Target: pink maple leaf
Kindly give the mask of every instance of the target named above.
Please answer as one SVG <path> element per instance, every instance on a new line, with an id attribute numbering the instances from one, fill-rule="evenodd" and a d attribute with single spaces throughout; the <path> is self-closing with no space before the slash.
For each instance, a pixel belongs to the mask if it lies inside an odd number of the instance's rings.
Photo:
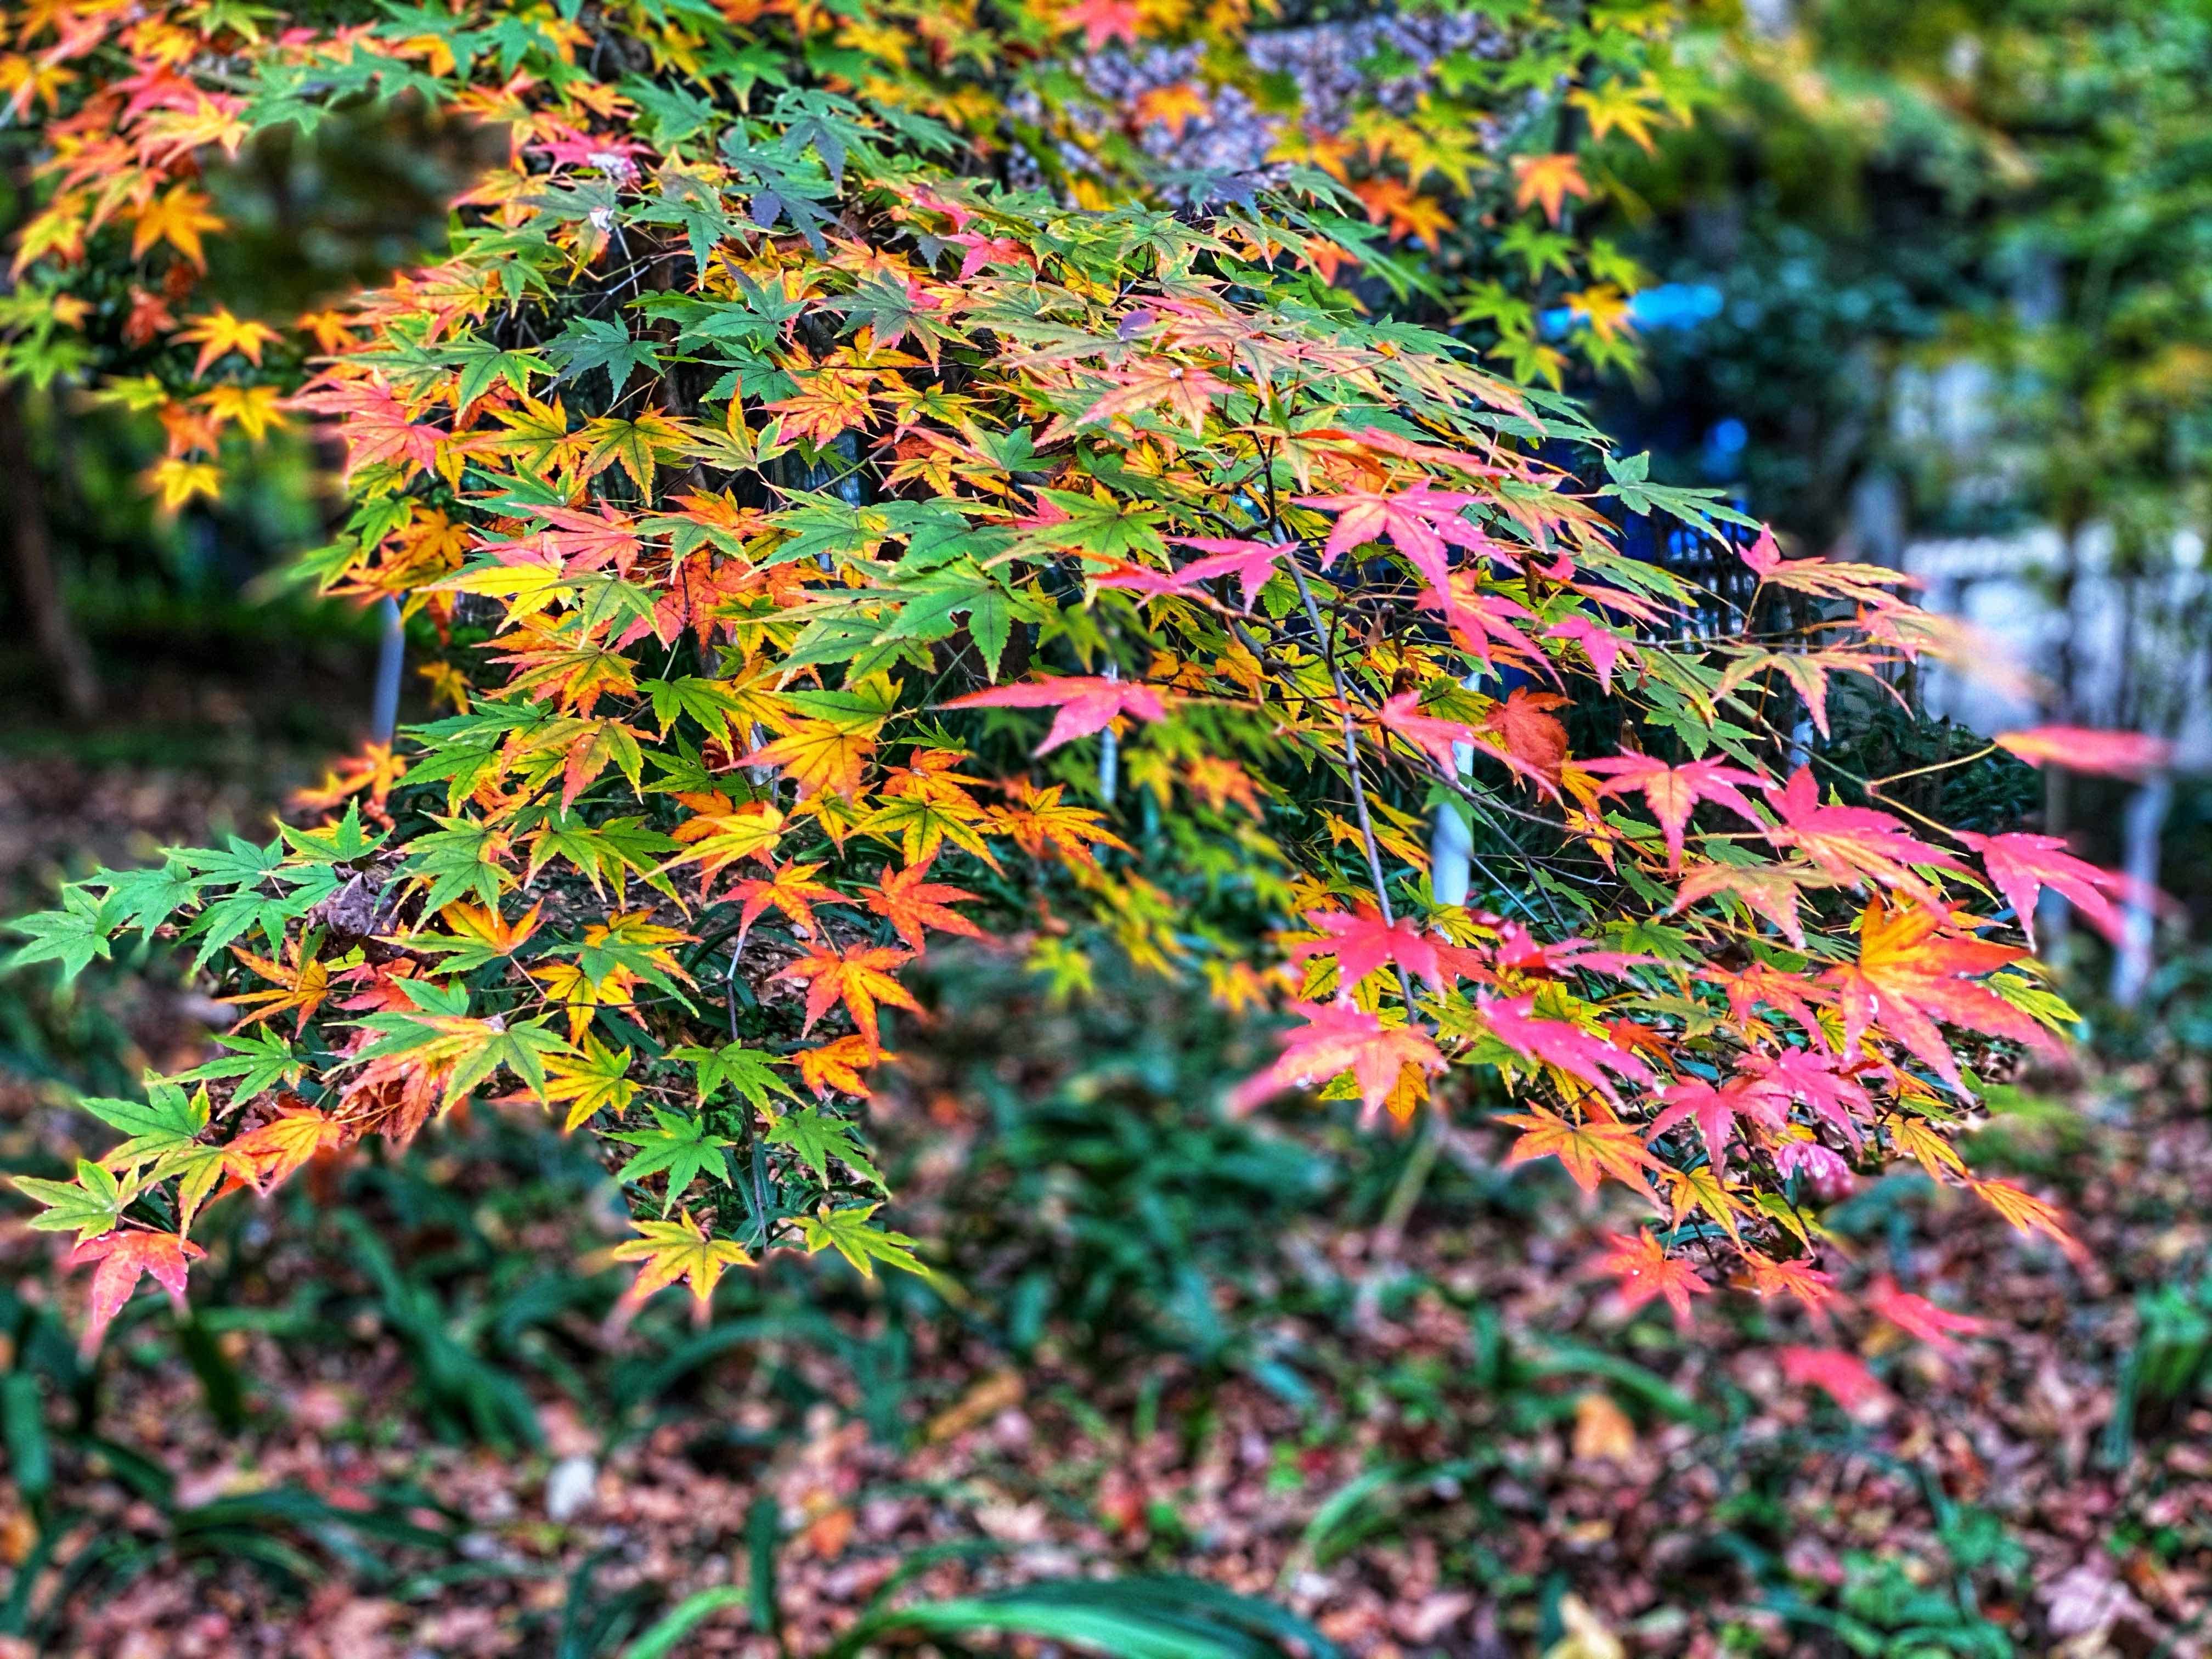
<path id="1" fill-rule="evenodd" d="M 1066 743 L 1098 732 L 1125 714 L 1152 721 L 1166 719 L 1166 709 L 1158 694 L 1147 685 L 1095 676 L 1051 678 L 988 689 L 952 699 L 945 708 L 999 707 L 1029 708 L 1056 707 L 1060 710 L 1043 743 L 1034 752 L 1040 757 Z"/>
<path id="2" fill-rule="evenodd" d="M 1819 1387 L 1845 1411 L 1853 1413 L 1888 1399 L 1887 1391 L 1860 1358 L 1843 1350 L 1803 1346 L 1783 1346 L 1775 1351 L 1785 1380 L 1791 1387 Z"/>
<path id="3" fill-rule="evenodd" d="M 1687 823 L 1697 802 L 1707 799 L 1726 806 L 1754 826 L 1765 823 L 1750 799 L 1742 793 L 1741 787 L 1759 787 L 1765 781 L 1754 774 L 1711 757 L 1676 767 L 1643 754 L 1625 755 L 1578 762 L 1581 769 L 1608 779 L 1601 794 L 1642 792 L 1662 830 L 1668 851 L 1670 872 L 1680 870 Z"/>
<path id="4" fill-rule="evenodd" d="M 2118 942 L 2124 924 L 2111 897 L 2130 886 L 2126 876 L 2100 868 L 2069 854 L 2059 837 L 2018 832 L 1987 836 L 1960 831 L 1960 839 L 1980 854 L 1990 878 L 2011 905 L 2031 946 L 2034 944 L 2033 919 L 2038 896 L 2045 886 L 2059 892 L 2109 939 Z"/>
<path id="5" fill-rule="evenodd" d="M 1666 1106 L 1646 1129 L 1647 1139 L 1656 1139 L 1683 1121 L 1694 1120 L 1705 1140 L 1715 1176 L 1725 1178 L 1727 1146 L 1732 1136 L 1741 1136 L 1736 1121 L 1739 1115 L 1748 1116 L 1769 1130 L 1781 1128 L 1786 1113 L 1771 1098 L 1758 1092 L 1752 1079 L 1735 1078 L 1717 1085 L 1694 1079 L 1668 1085 L 1656 1092 Z"/>
<path id="6" fill-rule="evenodd" d="M 1613 1076 L 1648 1083 L 1653 1079 L 1649 1068 L 1635 1056 L 1566 1021 L 1533 1017 L 1534 993 L 1510 999 L 1478 994 L 1478 1009 L 1499 1042 L 1519 1055 L 1548 1064 L 1590 1085 L 1608 1100 L 1619 1104 Z"/>
<path id="7" fill-rule="evenodd" d="M 1233 1110 L 1246 1110 L 1288 1089 L 1322 1084 L 1350 1070 L 1358 1083 L 1364 1112 L 1371 1117 L 1389 1097 L 1408 1064 L 1432 1072 L 1443 1070 L 1443 1060 L 1429 1038 L 1416 1028 L 1385 1026 L 1377 1016 L 1340 1001 L 1325 1005 L 1294 1004 L 1292 1009 L 1309 1023 L 1286 1035 L 1282 1052 L 1272 1066 L 1234 1089 L 1229 1099 Z"/>
<path id="8" fill-rule="evenodd" d="M 1864 1293 L 1865 1304 L 1885 1320 L 1948 1355 L 1961 1352 L 1953 1336 L 1983 1334 L 1993 1329 L 1989 1322 L 1972 1316 L 1952 1312 L 1921 1297 L 1900 1290 L 1887 1275 L 1878 1277 Z"/>
<path id="9" fill-rule="evenodd" d="M 2070 770 L 2130 777 L 2163 769 L 2170 761 L 2173 745 L 2166 739 L 2144 734 L 2051 724 L 1996 737 L 1996 744 L 2034 766 L 2053 761 Z"/>
<path id="10" fill-rule="evenodd" d="M 1304 921 L 1324 934 L 1323 939 L 1296 942 L 1287 952 L 1296 961 L 1318 955 L 1334 955 L 1339 967 L 1338 1000 L 1348 999 L 1358 981 L 1386 962 L 1437 985 L 1443 983 L 1438 944 L 1403 918 L 1386 924 L 1373 906 L 1363 906 L 1358 914 L 1319 910 L 1304 913 Z"/>
<path id="11" fill-rule="evenodd" d="M 1457 753 L 1460 745 L 1472 746 L 1476 734 L 1465 722 L 1421 714 L 1418 692 L 1408 690 L 1394 694 L 1382 705 L 1376 717 L 1379 726 L 1423 751 L 1447 777 L 1456 777 L 1471 754 Z"/>

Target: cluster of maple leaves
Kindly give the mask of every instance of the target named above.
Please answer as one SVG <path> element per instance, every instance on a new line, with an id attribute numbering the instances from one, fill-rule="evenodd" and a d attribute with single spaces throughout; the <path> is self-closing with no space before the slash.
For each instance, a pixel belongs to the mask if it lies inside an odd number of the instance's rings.
<path id="1" fill-rule="evenodd" d="M 100 314 L 227 375 L 187 402 L 149 376 L 138 394 L 185 434 L 161 487 L 191 495 L 198 421 L 315 420 L 343 442 L 352 520 L 308 564 L 329 592 L 403 598 L 442 641 L 428 673 L 448 712 L 349 762 L 307 803 L 318 822 L 70 884 L 15 957 L 76 971 L 129 932 L 173 939 L 241 1012 L 216 1060 L 91 1109 L 127 1138 L 69 1182 L 19 1182 L 95 1267 L 92 1341 L 145 1274 L 181 1295 L 202 1207 L 486 1097 L 598 1138 L 636 1214 L 637 1297 L 682 1280 L 703 1306 L 722 1272 L 782 1247 L 924 1272 L 915 1240 L 883 1226 L 864 1107 L 899 1019 L 927 1018 L 902 975 L 948 936 L 1016 947 L 1073 992 L 1100 950 L 1206 985 L 1229 1011 L 1279 1003 L 1296 1023 L 1238 1105 L 1305 1086 L 1400 1121 L 1504 1097 L 1522 1133 L 1513 1161 L 1556 1158 L 1585 1191 L 1618 1182 L 1655 1211 L 1612 1259 L 1630 1297 L 1687 1306 L 1714 1274 L 1826 1304 L 1818 1196 L 1846 1171 L 1907 1158 L 2058 1237 L 2059 1218 L 2028 1193 L 1972 1175 L 1954 1147 L 1983 1048 L 2039 1043 L 2071 1018 L 1996 922 L 2050 884 L 2107 923 L 2118 882 L 2037 836 L 1963 836 L 1875 805 L 1843 805 L 1798 725 L 1824 730 L 1832 676 L 1875 676 L 1958 642 L 1879 568 L 1786 559 L 1765 535 L 1742 553 L 1759 584 L 1735 635 L 1677 636 L 1694 593 L 1614 545 L 1620 514 L 1667 512 L 1709 535 L 1725 510 L 1610 456 L 1568 407 L 1494 374 L 1450 337 L 1365 315 L 1311 275 L 1359 231 L 1324 176 L 1183 210 L 982 185 L 951 165 L 977 142 L 857 76 L 802 75 L 752 7 L 478 4 L 380 25 L 271 32 L 235 8 L 45 5 L 18 21 L 19 106 L 121 51 L 128 64 L 51 126 L 52 196 L 18 253 L 65 281 L 125 228 L 133 268 L 189 269 L 209 216 L 182 163 L 351 94 L 423 90 L 514 135 L 509 161 L 474 185 L 450 256 L 307 320 L 316 352 L 303 385 L 244 373 L 297 347 L 220 310 L 179 326 L 137 278 Z M 938 11 L 883 12 L 939 60 Z"/>

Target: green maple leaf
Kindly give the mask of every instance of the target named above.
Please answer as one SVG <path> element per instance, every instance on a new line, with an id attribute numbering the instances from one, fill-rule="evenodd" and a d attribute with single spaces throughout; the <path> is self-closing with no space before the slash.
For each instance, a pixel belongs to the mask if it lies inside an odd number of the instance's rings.
<path id="1" fill-rule="evenodd" d="M 1119 561 L 1140 552 L 1164 560 L 1166 547 L 1158 527 L 1163 515 L 1159 509 L 1122 500 L 1103 500 L 1089 493 L 1042 488 L 1037 494 L 1066 514 L 1066 520 L 1032 532 L 1034 540 L 1043 545 L 1097 554 Z"/>
<path id="2" fill-rule="evenodd" d="M 612 1134 L 609 1138 L 637 1146 L 638 1152 L 616 1174 L 617 1182 L 635 1182 L 653 1174 L 665 1174 L 667 1180 L 662 1212 L 665 1217 L 678 1198 L 703 1171 L 726 1184 L 730 1179 L 724 1149 L 733 1144 L 726 1138 L 707 1133 L 702 1120 L 655 1109 L 653 1114 L 659 1128 Z"/>
<path id="3" fill-rule="evenodd" d="M 343 817 L 333 823 L 304 830 L 278 823 L 278 834 L 293 852 L 283 862 L 286 866 L 349 864 L 364 858 L 379 848 L 389 838 L 389 830 L 371 836 L 363 830 L 358 799 L 349 801 Z"/>
<path id="4" fill-rule="evenodd" d="M 119 1224 L 123 1212 L 138 1194 L 136 1178 L 119 1181 L 114 1174 L 89 1160 L 78 1160 L 76 1181 L 64 1182 L 21 1176 L 13 1178 L 14 1186 L 46 1208 L 27 1224 L 33 1231 L 76 1231 L 79 1243 L 113 1231 Z"/>
<path id="5" fill-rule="evenodd" d="M 175 1076 L 176 1082 L 237 1079 L 230 1100 L 233 1106 L 242 1104 L 281 1083 L 297 1083 L 307 1063 L 295 1050 L 290 1041 L 271 1027 L 262 1026 L 240 1033 L 218 1034 L 214 1041 L 230 1052 Z"/>
<path id="6" fill-rule="evenodd" d="M 200 884 L 182 860 L 172 855 L 160 866 L 121 872 L 100 872 L 89 881 L 105 888 L 117 931 L 135 926 L 144 937 L 196 898 Z"/>
<path id="7" fill-rule="evenodd" d="M 730 718 L 743 708 L 738 699 L 713 682 L 691 675 L 675 682 L 647 678 L 638 682 L 639 689 L 648 695 L 663 737 L 678 717 L 687 714 L 714 738 L 727 739 Z"/>
<path id="8" fill-rule="evenodd" d="M 930 1269 L 912 1254 L 917 1242 L 909 1236 L 868 1225 L 868 1219 L 880 1206 L 872 1204 L 826 1212 L 819 1216 L 799 1217 L 805 1248 L 810 1255 L 833 1248 L 866 1278 L 874 1278 L 874 1263 L 879 1261 L 925 1277 L 933 1277 Z"/>
<path id="9" fill-rule="evenodd" d="M 462 368 L 455 403 L 463 410 L 480 398 L 496 381 L 503 380 L 516 393 L 527 396 L 532 375 L 546 374 L 546 367 L 535 351 L 503 349 L 494 343 L 473 337 L 463 337 L 451 342 L 441 355 Z"/>
<path id="10" fill-rule="evenodd" d="M 99 1160 L 103 1167 L 127 1173 L 193 1146 L 210 1119 L 210 1102 L 204 1087 L 189 1095 L 173 1081 L 156 1080 L 149 1083 L 149 1099 L 142 1103 L 118 1098 L 83 1097 L 79 1104 L 128 1138 Z"/>
<path id="11" fill-rule="evenodd" d="M 465 818 L 431 816 L 442 829 L 417 836 L 410 843 L 400 872 L 429 883 L 423 902 L 423 915 L 433 915 L 451 901 L 472 894 L 483 906 L 495 906 L 509 879 L 504 869 L 485 855 L 501 842 L 495 830 Z"/>
<path id="12" fill-rule="evenodd" d="M 714 1050 L 694 1045 L 671 1049 L 669 1058 L 692 1064 L 696 1071 L 698 1103 L 702 1106 L 723 1087 L 728 1086 L 756 1109 L 766 1109 L 772 1094 L 797 1098 L 793 1090 L 774 1071 L 775 1057 L 733 1042 Z"/>
<path id="13" fill-rule="evenodd" d="M 885 1184 L 846 1121 L 811 1107 L 780 1118 L 766 1134 L 770 1144 L 787 1147 L 825 1184 L 829 1182 L 828 1160 L 833 1157 L 881 1188 Z"/>
<path id="14" fill-rule="evenodd" d="M 542 866 L 556 856 L 564 859 L 591 881 L 595 892 L 600 890 L 602 878 L 611 879 L 618 901 L 625 895 L 628 875 L 635 873 L 656 890 L 674 896 L 672 885 L 656 872 L 659 860 L 682 845 L 671 837 L 646 827 L 641 817 L 628 815 L 591 826 L 565 812 L 554 816 L 535 841 L 526 878 L 534 879 Z M 703 787 L 715 787 L 710 775 Z"/>
<path id="15" fill-rule="evenodd" d="M 563 366 L 561 380 L 580 379 L 596 368 L 605 372 L 610 386 L 610 396 L 618 398 L 637 368 L 658 369 L 661 359 L 653 341 L 635 339 L 621 323 L 604 319 L 572 318 L 562 334 L 548 343 L 547 349 Z"/>
<path id="16" fill-rule="evenodd" d="M 15 919 L 5 924 L 9 930 L 28 939 L 9 957 L 7 965 L 11 969 L 45 961 L 59 962 L 63 983 L 70 981 L 95 957 L 106 961 L 111 955 L 110 935 L 122 925 L 111 894 L 106 899 L 97 898 L 80 884 L 63 888 L 61 908 Z"/>

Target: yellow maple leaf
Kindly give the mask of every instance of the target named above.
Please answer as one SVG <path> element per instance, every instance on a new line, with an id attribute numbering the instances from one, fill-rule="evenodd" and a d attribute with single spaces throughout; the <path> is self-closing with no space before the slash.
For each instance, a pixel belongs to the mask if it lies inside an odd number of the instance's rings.
<path id="1" fill-rule="evenodd" d="M 203 272 L 207 269 L 201 233 L 222 228 L 222 219 L 210 212 L 211 198 L 179 183 L 139 210 L 133 222 L 131 253 L 134 259 L 142 257 L 157 243 L 166 241 Z"/>
<path id="2" fill-rule="evenodd" d="M 702 1314 L 717 1282 L 727 1267 L 752 1265 L 750 1255 L 733 1242 L 711 1238 L 687 1210 L 674 1220 L 641 1220 L 631 1224 L 642 1237 L 616 1246 L 611 1254 L 614 1260 L 643 1264 L 625 1300 L 635 1303 L 679 1280 L 687 1281 L 698 1309 Z"/>
<path id="3" fill-rule="evenodd" d="M 216 499 L 221 495 L 222 473 L 213 463 L 192 461 L 172 455 L 156 462 L 143 476 L 146 485 L 158 495 L 164 512 L 174 513 L 198 495 Z"/>

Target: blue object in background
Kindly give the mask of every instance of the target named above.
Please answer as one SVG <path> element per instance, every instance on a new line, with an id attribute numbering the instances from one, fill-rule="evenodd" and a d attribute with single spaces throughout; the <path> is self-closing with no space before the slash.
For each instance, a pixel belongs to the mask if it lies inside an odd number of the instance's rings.
<path id="1" fill-rule="evenodd" d="M 1669 283 L 1643 289 L 1630 297 L 1628 318 L 1636 327 L 1653 330 L 1690 329 L 1720 314 L 1724 302 L 1719 289 L 1711 284 Z M 1543 331 L 1549 338 L 1563 336 L 1571 329 L 1576 317 L 1571 307 L 1561 307 L 1545 311 L 1540 320 Z"/>

